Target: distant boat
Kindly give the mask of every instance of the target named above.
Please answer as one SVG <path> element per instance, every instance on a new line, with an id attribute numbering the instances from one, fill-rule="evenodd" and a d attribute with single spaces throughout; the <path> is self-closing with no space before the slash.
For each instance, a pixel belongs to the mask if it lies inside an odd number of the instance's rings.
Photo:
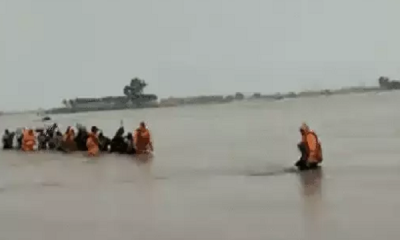
<path id="1" fill-rule="evenodd" d="M 43 123 L 44 122 L 47 121 L 51 121 L 52 120 L 50 116 L 46 116 L 42 118 Z"/>
<path id="2" fill-rule="evenodd" d="M 42 118 L 40 120 L 43 122 L 52 120 L 51 117 L 46 114 L 44 109 L 38 109 L 36 113 L 37 115 L 38 116 Z"/>

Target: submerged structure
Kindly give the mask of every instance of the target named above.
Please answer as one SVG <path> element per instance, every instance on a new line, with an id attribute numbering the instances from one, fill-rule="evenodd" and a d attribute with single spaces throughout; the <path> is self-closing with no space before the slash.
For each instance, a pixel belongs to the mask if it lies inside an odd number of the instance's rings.
<path id="1" fill-rule="evenodd" d="M 65 107 L 61 108 L 57 108 L 47 111 L 47 113 L 64 113 L 83 112 L 90 111 L 113 110 L 119 110 L 133 108 L 156 107 L 158 98 L 155 94 L 144 94 L 143 90 L 148 85 L 145 81 L 138 78 L 135 78 L 131 80 L 130 84 L 125 86 L 123 89 L 123 96 L 110 96 L 98 98 L 79 98 L 67 100 L 68 99 L 63 100 L 62 102 Z"/>

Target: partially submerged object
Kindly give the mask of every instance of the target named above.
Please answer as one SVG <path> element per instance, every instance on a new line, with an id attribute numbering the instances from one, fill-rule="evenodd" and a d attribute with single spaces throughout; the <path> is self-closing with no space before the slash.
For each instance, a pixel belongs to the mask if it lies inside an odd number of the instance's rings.
<path id="1" fill-rule="evenodd" d="M 43 117 L 42 120 L 43 122 L 47 121 L 51 121 L 52 120 L 51 117 L 47 116 Z"/>

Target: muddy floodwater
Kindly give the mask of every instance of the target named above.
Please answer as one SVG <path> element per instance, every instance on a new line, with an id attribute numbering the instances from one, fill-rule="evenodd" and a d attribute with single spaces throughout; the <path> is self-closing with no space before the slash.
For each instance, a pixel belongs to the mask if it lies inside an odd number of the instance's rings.
<path id="1" fill-rule="evenodd" d="M 400 113 L 399 108 L 400 92 L 386 93 L 323 97 L 272 102 L 245 102 L 223 105 L 74 114 L 52 116 L 63 128 L 78 123 L 98 126 L 108 135 L 113 135 L 122 120 L 126 129 L 133 130 L 142 119 L 148 122 L 154 136 L 155 156 L 151 159 L 136 159 L 124 156 L 108 155 L 90 161 L 78 152 L 73 154 L 0 152 L 0 239 L 37 240 L 49 239 L 144 240 L 206 240 L 253 240 L 278 239 L 282 240 L 317 239 L 335 240 L 340 239 L 400 239 Z M 322 170 L 305 173 L 282 173 L 283 169 L 291 166 L 298 157 L 296 145 L 299 140 L 298 126 L 305 120 L 320 136 L 325 157 Z M 0 130 L 22 126 L 41 126 L 38 116 L 0 116 Z"/>

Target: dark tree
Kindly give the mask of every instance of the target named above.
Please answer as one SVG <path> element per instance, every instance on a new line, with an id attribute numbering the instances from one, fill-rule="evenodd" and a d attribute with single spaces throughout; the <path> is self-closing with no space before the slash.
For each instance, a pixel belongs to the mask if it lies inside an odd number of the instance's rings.
<path id="1" fill-rule="evenodd" d="M 244 98 L 244 94 L 243 94 L 239 92 L 236 93 L 234 98 L 237 100 L 243 100 Z"/>

